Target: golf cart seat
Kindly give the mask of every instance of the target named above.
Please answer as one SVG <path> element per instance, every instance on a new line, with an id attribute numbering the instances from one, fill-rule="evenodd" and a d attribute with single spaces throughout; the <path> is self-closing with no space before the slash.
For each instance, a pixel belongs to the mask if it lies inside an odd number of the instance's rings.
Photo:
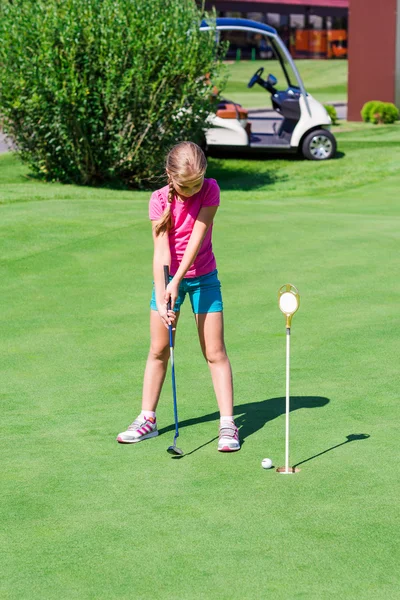
<path id="1" fill-rule="evenodd" d="M 248 110 L 244 109 L 241 105 L 231 102 L 221 102 L 218 106 L 216 115 L 221 118 L 232 119 L 247 120 L 248 116 Z"/>

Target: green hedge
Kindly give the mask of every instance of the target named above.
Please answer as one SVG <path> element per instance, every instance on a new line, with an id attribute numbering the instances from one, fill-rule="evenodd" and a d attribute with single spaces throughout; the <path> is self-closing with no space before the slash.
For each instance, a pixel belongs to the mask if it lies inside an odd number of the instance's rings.
<path id="1" fill-rule="evenodd" d="M 84 184 L 100 184 L 120 180 L 131 187 L 146 184 L 162 171 L 164 155 L 172 145 L 183 139 L 200 140 L 206 118 L 212 107 L 210 77 L 220 88 L 223 81 L 222 56 L 217 54 L 215 46 L 215 32 L 203 33 L 198 30 L 203 15 L 192 0 L 0 0 L 0 110 L 4 130 L 15 139 L 21 156 L 37 172 L 49 179 Z"/>
<path id="2" fill-rule="evenodd" d="M 336 108 L 332 105 L 324 104 L 324 106 L 328 114 L 331 119 L 332 123 L 332 125 L 336 125 L 338 124 L 338 120 Z"/>
<path id="3" fill-rule="evenodd" d="M 380 123 L 389 124 L 394 122 L 399 119 L 399 110 L 394 104 L 386 102 L 378 101 L 368 101 L 363 107 L 361 111 L 361 115 L 364 122 L 370 122 L 376 124 Z"/>

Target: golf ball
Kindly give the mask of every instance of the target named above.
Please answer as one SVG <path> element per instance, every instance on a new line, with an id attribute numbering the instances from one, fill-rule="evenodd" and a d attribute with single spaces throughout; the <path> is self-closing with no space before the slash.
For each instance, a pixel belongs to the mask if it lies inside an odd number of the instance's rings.
<path id="1" fill-rule="evenodd" d="M 262 467 L 265 469 L 270 469 L 272 466 L 272 460 L 269 458 L 264 458 L 261 463 Z"/>

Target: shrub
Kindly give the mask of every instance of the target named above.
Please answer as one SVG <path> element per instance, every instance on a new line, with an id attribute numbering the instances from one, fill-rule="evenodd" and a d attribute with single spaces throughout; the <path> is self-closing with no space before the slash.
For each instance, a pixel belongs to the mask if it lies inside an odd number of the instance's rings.
<path id="1" fill-rule="evenodd" d="M 400 118 L 399 109 L 392 103 L 385 103 L 385 105 L 383 113 L 383 122 L 389 124 L 393 123 Z"/>
<path id="2" fill-rule="evenodd" d="M 370 122 L 370 114 L 373 109 L 375 112 L 375 108 L 381 103 L 378 101 L 370 101 L 366 103 L 365 103 L 363 107 L 362 106 L 361 114 L 362 120 L 365 122 Z"/>
<path id="3" fill-rule="evenodd" d="M 365 104 L 361 112 L 362 117 L 365 122 L 378 123 L 379 114 L 380 116 L 383 112 L 383 108 L 384 104 L 382 101 L 370 101 Z"/>
<path id="4" fill-rule="evenodd" d="M 336 125 L 338 124 L 338 120 L 336 108 L 332 105 L 324 104 L 324 106 L 328 114 L 331 119 L 332 123 L 332 125 Z"/>
<path id="5" fill-rule="evenodd" d="M 372 123 L 376 124 L 389 123 L 393 123 L 399 119 L 399 111 L 394 104 L 380 101 L 369 101 L 362 107 L 361 114 L 363 121 Z"/>
<path id="6" fill-rule="evenodd" d="M 141 185 L 160 173 L 165 153 L 172 145 L 184 139 L 200 140 L 206 118 L 212 108 L 211 92 L 213 85 L 222 81 L 222 54 L 215 49 L 215 32 L 199 32 L 202 14 L 192 0 L 0 0 L 0 109 L 4 130 L 15 139 L 21 157 L 46 178 L 82 184 L 100 184 L 118 179 L 131 186 Z"/>

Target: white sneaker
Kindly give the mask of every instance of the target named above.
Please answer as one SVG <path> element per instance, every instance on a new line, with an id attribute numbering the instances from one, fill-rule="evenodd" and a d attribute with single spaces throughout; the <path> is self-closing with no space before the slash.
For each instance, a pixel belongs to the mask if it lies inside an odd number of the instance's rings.
<path id="1" fill-rule="evenodd" d="M 240 449 L 239 433 L 237 428 L 234 422 L 230 424 L 220 426 L 219 432 L 218 451 L 223 452 L 229 452 L 236 451 Z"/>
<path id="2" fill-rule="evenodd" d="M 156 419 L 151 417 L 146 418 L 139 416 L 128 428 L 127 430 L 119 434 L 116 439 L 120 443 L 136 443 L 144 440 L 158 435 Z"/>

